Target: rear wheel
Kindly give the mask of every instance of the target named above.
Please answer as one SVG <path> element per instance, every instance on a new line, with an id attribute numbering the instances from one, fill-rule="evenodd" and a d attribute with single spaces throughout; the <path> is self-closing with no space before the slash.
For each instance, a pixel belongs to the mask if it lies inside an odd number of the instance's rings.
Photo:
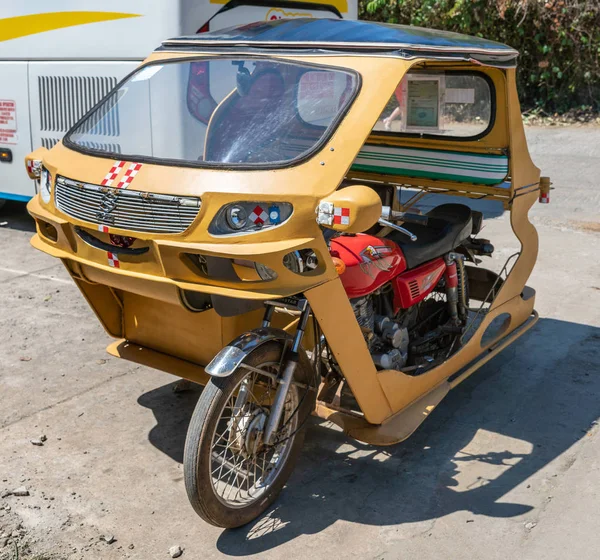
<path id="1" fill-rule="evenodd" d="M 250 354 L 243 363 L 252 369 L 241 366 L 230 376 L 223 378 L 212 378 L 205 388 L 193 414 L 187 434 L 184 456 L 184 477 L 189 500 L 197 513 L 206 521 L 217 526 L 231 528 L 246 524 L 262 514 L 276 498 L 290 475 L 301 449 L 304 437 L 304 421 L 312 409 L 313 396 L 293 383 L 288 392 L 281 421 L 275 436 L 273 445 L 264 445 L 262 440 L 263 432 L 277 385 L 275 380 L 280 368 L 282 345 L 273 342 L 263 345 Z"/>

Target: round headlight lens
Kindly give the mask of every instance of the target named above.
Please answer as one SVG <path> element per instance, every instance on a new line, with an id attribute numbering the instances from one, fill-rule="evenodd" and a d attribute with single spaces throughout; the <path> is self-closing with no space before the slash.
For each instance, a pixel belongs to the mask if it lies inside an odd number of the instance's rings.
<path id="1" fill-rule="evenodd" d="M 247 211 L 243 207 L 239 205 L 233 205 L 227 209 L 226 214 L 226 219 L 227 223 L 232 229 L 237 230 L 241 230 L 247 225 L 248 217 Z"/>
<path id="2" fill-rule="evenodd" d="M 40 191 L 41 197 L 44 203 L 49 203 L 51 198 L 51 183 L 52 179 L 50 174 L 47 169 L 43 168 L 42 171 L 40 181 Z"/>

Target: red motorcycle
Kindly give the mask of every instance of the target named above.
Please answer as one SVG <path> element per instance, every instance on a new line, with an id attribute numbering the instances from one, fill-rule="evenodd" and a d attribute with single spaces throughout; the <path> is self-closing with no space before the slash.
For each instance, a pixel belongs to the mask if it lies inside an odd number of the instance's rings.
<path id="1" fill-rule="evenodd" d="M 488 241 L 474 238 L 481 228 L 482 214 L 462 204 L 442 204 L 424 215 L 392 211 L 384 205 L 380 224 L 391 231 L 381 238 L 370 234 L 343 234 L 332 237 L 329 242 L 330 253 L 339 269 L 341 279 L 376 365 L 383 369 L 393 369 L 418 374 L 444 361 L 459 345 L 468 316 L 469 296 L 468 281 L 463 264 L 465 260 L 475 261 L 475 255 L 492 255 L 493 247 Z M 411 232 L 395 224 L 395 219 L 410 225 Z"/>

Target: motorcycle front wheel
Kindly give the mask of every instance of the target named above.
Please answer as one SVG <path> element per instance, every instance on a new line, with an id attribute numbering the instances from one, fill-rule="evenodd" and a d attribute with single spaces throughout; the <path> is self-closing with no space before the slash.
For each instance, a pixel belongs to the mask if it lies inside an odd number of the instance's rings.
<path id="1" fill-rule="evenodd" d="M 312 409 L 313 396 L 297 385 L 292 384 L 286 398 L 283 413 L 272 445 L 263 445 L 262 437 L 271 404 L 277 388 L 276 380 L 281 366 L 282 345 L 272 342 L 261 346 L 251 353 L 234 373 L 225 378 L 212 378 L 203 391 L 195 409 L 187 433 L 184 455 L 184 479 L 189 500 L 194 509 L 205 521 L 219 527 L 232 528 L 246 524 L 262 514 L 275 500 L 291 474 L 302 447 L 304 436 L 304 421 Z"/>

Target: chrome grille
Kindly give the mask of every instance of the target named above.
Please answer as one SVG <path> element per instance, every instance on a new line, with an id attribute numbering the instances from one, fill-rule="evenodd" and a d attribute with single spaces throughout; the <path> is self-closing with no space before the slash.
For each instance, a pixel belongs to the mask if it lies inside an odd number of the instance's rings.
<path id="1" fill-rule="evenodd" d="M 199 213 L 201 200 L 195 197 L 181 197 L 106 187 L 84 183 L 58 176 L 55 185 L 55 204 L 58 209 L 68 215 L 77 219 L 99 225 L 140 232 L 155 233 L 181 233 L 189 227 Z"/>

